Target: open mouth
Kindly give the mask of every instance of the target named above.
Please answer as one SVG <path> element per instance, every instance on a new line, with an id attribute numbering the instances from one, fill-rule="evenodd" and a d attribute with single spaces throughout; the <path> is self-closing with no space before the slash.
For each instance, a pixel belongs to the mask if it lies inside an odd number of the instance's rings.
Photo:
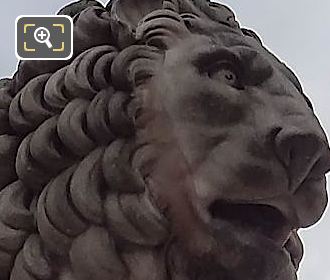
<path id="1" fill-rule="evenodd" d="M 213 219 L 229 222 L 245 231 L 262 236 L 270 241 L 280 248 L 287 251 L 290 254 L 293 265 L 297 268 L 299 264 L 300 258 L 296 253 L 300 249 L 292 247 L 292 239 L 293 231 L 292 227 L 288 221 L 280 211 L 274 207 L 267 205 L 229 203 L 221 200 L 217 200 L 211 204 L 209 208 L 209 212 Z"/>

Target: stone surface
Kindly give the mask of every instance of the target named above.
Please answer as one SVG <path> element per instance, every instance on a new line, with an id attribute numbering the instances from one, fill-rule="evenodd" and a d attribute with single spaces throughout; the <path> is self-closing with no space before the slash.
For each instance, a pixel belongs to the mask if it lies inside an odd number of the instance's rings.
<path id="1" fill-rule="evenodd" d="M 267 50 L 254 32 L 240 27 L 232 11 L 223 5 L 203 0 L 113 0 L 105 7 L 96 1 L 83 0 L 64 7 L 60 12 L 74 18 L 74 57 L 69 61 L 22 61 L 12 79 L 2 79 L 0 86 L 0 280 L 35 280 L 118 280 L 294 280 L 304 251 L 297 230 L 314 225 L 320 218 L 327 204 L 325 174 L 330 168 L 330 149 L 325 135 L 297 78 L 289 68 Z"/>

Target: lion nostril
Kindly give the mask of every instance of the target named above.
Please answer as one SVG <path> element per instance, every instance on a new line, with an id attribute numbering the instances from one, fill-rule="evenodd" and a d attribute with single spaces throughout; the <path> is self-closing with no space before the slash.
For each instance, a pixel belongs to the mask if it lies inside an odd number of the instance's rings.
<path id="1" fill-rule="evenodd" d="M 325 140 L 321 139 L 318 135 L 311 133 L 288 132 L 282 129 L 275 137 L 275 147 L 276 153 L 279 159 L 285 167 L 288 172 L 290 183 L 290 188 L 293 192 L 308 178 L 322 178 L 328 170 L 330 165 L 330 154 L 328 146 Z"/>

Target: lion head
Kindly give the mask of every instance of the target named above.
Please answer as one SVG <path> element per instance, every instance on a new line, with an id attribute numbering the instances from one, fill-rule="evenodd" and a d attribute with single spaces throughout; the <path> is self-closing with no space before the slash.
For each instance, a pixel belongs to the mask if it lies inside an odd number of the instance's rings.
<path id="1" fill-rule="evenodd" d="M 303 251 L 297 231 L 316 223 L 320 218 L 327 204 L 325 174 L 330 166 L 330 150 L 326 137 L 298 80 L 291 70 L 265 49 L 256 33 L 239 26 L 232 11 L 223 5 L 203 0 L 114 0 L 105 7 L 95 1 L 79 1 L 59 11 L 74 18 L 74 57 L 69 61 L 22 61 L 13 78 L 1 80 L 0 115 L 0 278 L 16 280 L 31 279 L 46 280 L 125 279 L 138 280 L 214 280 L 256 280 L 295 279 Z"/>

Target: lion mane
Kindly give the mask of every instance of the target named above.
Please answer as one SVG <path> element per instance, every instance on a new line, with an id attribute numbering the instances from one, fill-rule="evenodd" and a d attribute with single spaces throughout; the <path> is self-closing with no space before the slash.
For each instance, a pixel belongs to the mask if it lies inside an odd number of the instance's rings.
<path id="1" fill-rule="evenodd" d="M 142 279 L 147 274 L 149 279 L 168 279 L 171 265 L 166 260 L 167 248 L 171 238 L 167 219 L 155 204 L 145 185 L 143 168 L 151 164 L 155 152 L 153 148 L 135 141 L 135 134 L 140 101 L 134 97 L 153 74 L 157 64 L 161 63 L 165 50 L 187 32 L 205 34 L 213 32 L 207 25 L 208 21 L 224 25 L 228 29 L 239 30 L 262 47 L 260 39 L 252 31 L 241 29 L 232 12 L 223 5 L 201 0 L 118 0 L 110 1 L 106 7 L 95 1 L 82 0 L 65 7 L 58 13 L 74 17 L 74 55 L 70 61 L 21 61 L 12 79 L 1 79 L 0 87 L 0 279 L 23 280 L 80 279 Z M 302 93 L 301 86 L 290 70 L 274 58 L 274 63 Z M 159 17 L 159 22 L 153 25 L 149 22 Z"/>

